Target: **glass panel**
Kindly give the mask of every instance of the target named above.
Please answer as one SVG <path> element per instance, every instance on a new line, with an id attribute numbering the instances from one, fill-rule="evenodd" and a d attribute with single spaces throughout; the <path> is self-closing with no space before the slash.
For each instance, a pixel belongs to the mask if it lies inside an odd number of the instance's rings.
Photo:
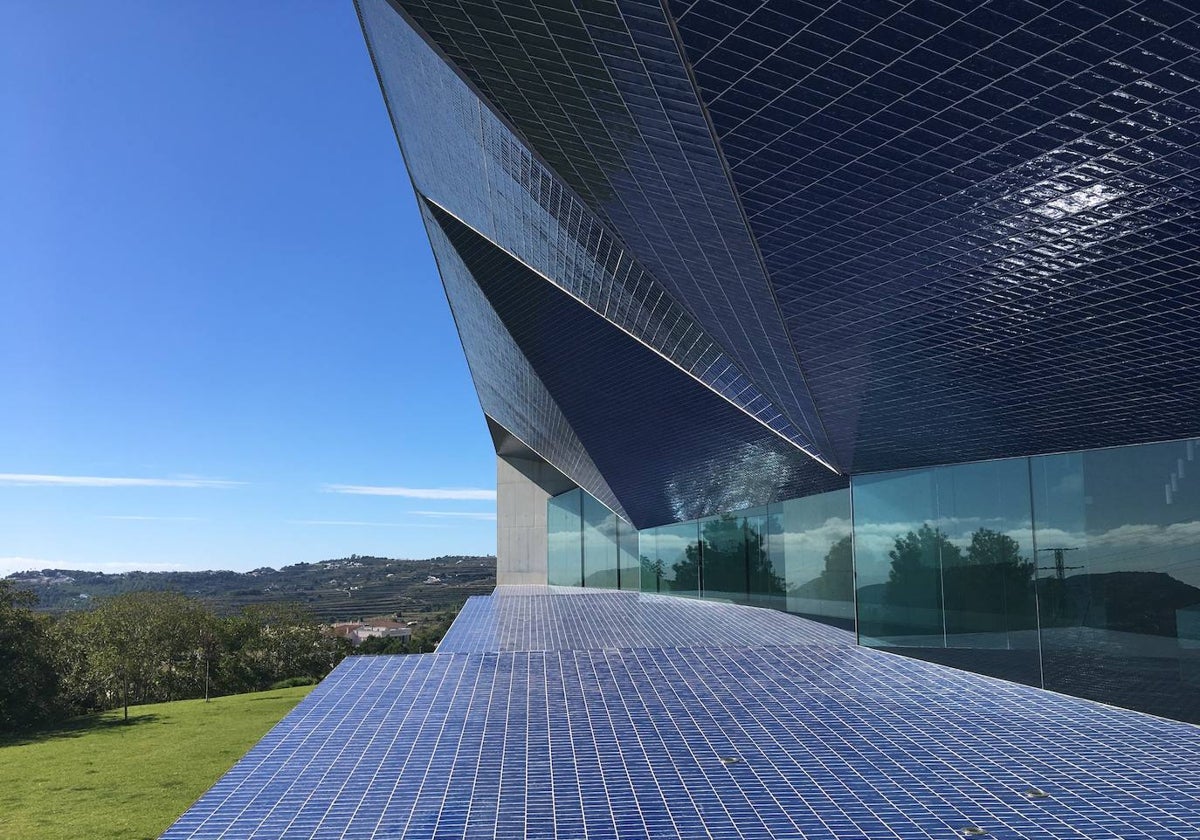
<path id="1" fill-rule="evenodd" d="M 850 629 L 854 627 L 854 577 L 849 488 L 783 502 L 770 506 L 769 548 L 773 569 L 782 570 L 786 593 L 785 610 Z"/>
<path id="2" fill-rule="evenodd" d="M 641 587 L 641 568 L 639 550 L 639 535 L 637 530 L 628 522 L 618 519 L 618 545 L 619 587 L 623 590 L 638 591 Z"/>
<path id="3" fill-rule="evenodd" d="M 581 506 L 583 493 L 579 488 L 549 499 L 547 504 L 548 580 L 549 585 L 582 586 L 582 523 Z"/>
<path id="4" fill-rule="evenodd" d="M 943 549 L 953 556 L 958 551 L 937 528 L 935 485 L 932 469 L 852 477 L 859 642 L 872 646 L 942 647 L 945 643 L 941 596 L 940 557 Z"/>
<path id="5" fill-rule="evenodd" d="M 782 610 L 786 604 L 784 568 L 782 564 L 776 566 L 769 549 L 770 532 L 772 528 L 772 519 L 765 507 L 742 512 L 742 525 L 745 549 L 745 561 L 749 591 L 747 603 Z M 778 531 L 777 520 L 775 526 Z"/>
<path id="6" fill-rule="evenodd" d="M 584 492 L 582 502 L 583 534 L 583 558 L 584 578 L 584 587 L 617 589 L 618 561 L 617 527 L 618 516 L 589 494 Z"/>
<path id="7" fill-rule="evenodd" d="M 701 519 L 699 525 L 702 544 L 703 597 L 745 603 L 748 590 L 745 547 L 745 536 L 741 518 L 735 514 L 725 514 Z"/>
<path id="8" fill-rule="evenodd" d="M 1029 485 L 1029 467 L 1027 459 L 1009 459 L 934 469 L 937 496 L 938 528 L 945 537 L 940 553 L 947 653 L 932 657 L 943 663 L 1036 685 L 1040 683 L 1036 602 L 1034 588 L 1035 569 Z"/>
<path id="9" fill-rule="evenodd" d="M 700 550 L 698 522 L 692 522 L 663 526 L 657 529 L 657 543 L 658 565 L 660 572 L 659 591 L 699 597 Z"/>
<path id="10" fill-rule="evenodd" d="M 640 530 L 638 536 L 640 556 L 640 587 L 642 592 L 658 592 L 660 587 L 661 565 L 658 557 L 657 544 L 658 528 Z"/>
<path id="11" fill-rule="evenodd" d="M 1200 461 L 1197 441 L 1177 442 L 1032 458 L 1042 652 L 1046 688 L 1200 723 Z"/>

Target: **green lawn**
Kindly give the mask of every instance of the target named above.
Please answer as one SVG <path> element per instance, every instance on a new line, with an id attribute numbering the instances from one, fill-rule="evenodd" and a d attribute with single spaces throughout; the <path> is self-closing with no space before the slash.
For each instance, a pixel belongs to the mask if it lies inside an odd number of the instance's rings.
<path id="1" fill-rule="evenodd" d="M 121 710 L 81 718 L 60 729 L 16 740 L 0 741 L 0 837 L 4 840 L 88 840 L 155 838 L 185 810 L 312 689 L 308 686 L 228 697 L 132 707 L 128 724 L 123 723 Z"/>

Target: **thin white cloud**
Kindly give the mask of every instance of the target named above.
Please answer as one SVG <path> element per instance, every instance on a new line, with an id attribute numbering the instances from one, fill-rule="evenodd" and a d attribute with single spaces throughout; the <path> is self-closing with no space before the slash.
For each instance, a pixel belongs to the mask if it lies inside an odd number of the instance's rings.
<path id="1" fill-rule="evenodd" d="M 32 558 L 17 556 L 9 556 L 7 557 L 0 557 L 0 577 L 5 576 L 14 572 L 38 570 L 55 567 L 50 562 L 42 559 Z"/>
<path id="2" fill-rule="evenodd" d="M 313 526 L 365 527 L 410 528 L 441 528 L 446 526 L 426 523 L 401 523 L 346 520 L 287 520 L 286 524 L 292 525 Z"/>
<path id="3" fill-rule="evenodd" d="M 167 478 L 114 477 L 0 473 L 0 485 L 20 486 L 87 487 L 99 488 L 132 487 L 195 488 L 223 488 L 241 485 L 242 482 L 191 477 Z"/>
<path id="4" fill-rule="evenodd" d="M 180 516 L 164 516 L 142 515 L 102 515 L 97 518 L 109 520 L 126 521 L 164 521 L 173 522 L 196 521 L 203 521 L 200 517 Z"/>
<path id="5" fill-rule="evenodd" d="M 422 511 L 409 511 L 411 515 L 430 517 L 453 517 L 493 521 L 497 518 L 495 512 L 473 512 L 451 511 Z"/>
<path id="6" fill-rule="evenodd" d="M 475 488 L 411 488 L 405 487 L 328 484 L 323 487 L 324 492 L 354 495 L 385 496 L 437 500 L 496 500 L 496 492 L 492 490 Z"/>

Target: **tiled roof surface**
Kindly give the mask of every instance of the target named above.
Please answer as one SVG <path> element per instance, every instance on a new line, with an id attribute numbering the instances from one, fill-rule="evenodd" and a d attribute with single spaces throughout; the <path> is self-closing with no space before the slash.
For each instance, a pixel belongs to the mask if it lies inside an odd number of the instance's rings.
<path id="1" fill-rule="evenodd" d="M 471 601 L 437 654 L 348 658 L 163 836 L 170 840 L 232 838 L 591 838 L 954 838 L 973 825 L 996 838 L 1200 838 L 1200 729 L 854 646 L 801 619 L 750 608 L 631 594 L 561 594 L 523 589 Z M 674 624 L 707 633 L 723 626 L 741 628 L 724 639 L 683 647 L 641 646 L 646 639 L 619 626 L 637 611 L 675 617 Z M 806 643 L 746 645 L 739 634 L 758 626 L 760 642 L 791 641 L 786 625 Z M 497 619 L 508 611 L 525 619 L 529 632 Z M 542 649 L 501 651 L 523 637 Z"/>
<path id="2" fill-rule="evenodd" d="M 711 601 L 695 601 L 673 596 L 631 592 L 590 590 L 564 587 L 500 586 L 493 596 L 471 597 L 438 648 L 438 652 L 577 650 L 652 647 L 749 646 L 761 644 L 766 640 L 779 645 L 824 644 L 854 644 L 854 633 L 772 610 Z"/>

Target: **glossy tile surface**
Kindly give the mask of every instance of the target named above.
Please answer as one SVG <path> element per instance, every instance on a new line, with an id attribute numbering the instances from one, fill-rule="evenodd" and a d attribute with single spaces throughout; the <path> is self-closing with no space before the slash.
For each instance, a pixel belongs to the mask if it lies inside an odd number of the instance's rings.
<path id="1" fill-rule="evenodd" d="M 851 632 L 772 610 L 708 601 L 692 601 L 670 596 L 620 591 L 591 591 L 570 587 L 501 586 L 493 596 L 471 597 L 439 647 L 439 652 L 586 650 L 641 647 L 752 646 L 768 640 L 776 645 L 853 645 L 855 640 Z"/>
<path id="2" fill-rule="evenodd" d="M 813 432 L 748 374 L 746 367 L 694 317 L 684 299 L 671 294 L 606 223 L 495 114 L 385 0 L 361 0 L 360 15 L 413 184 L 419 194 L 642 343 L 651 348 L 801 450 L 821 454 Z M 528 440 L 529 430 L 510 429 L 519 439 Z"/>
<path id="3" fill-rule="evenodd" d="M 598 220 L 617 235 L 629 252 L 731 357 L 737 366 L 823 457 L 831 458 L 827 439 L 743 214 L 663 8 L 657 0 L 597 0 L 586 4 L 513 2 L 509 0 L 405 0 L 399 5 L 517 133 L 520 141 L 536 154 Z"/>
<path id="4" fill-rule="evenodd" d="M 672 0 L 669 6 L 825 425 L 842 466 L 855 472 L 1176 438 L 1195 434 L 1200 385 L 1189 371 L 1197 350 L 1200 184 L 1200 6 L 1185 2 L 1116 0 L 1101 3 L 951 0 L 909 3 L 873 0 L 821 3 L 778 0 L 749 4 Z"/>
<path id="5" fill-rule="evenodd" d="M 473 652 L 387 657 L 350 657 L 165 834 L 165 838 L 432 838 L 436 837 L 655 838 L 830 838 L 863 837 L 954 838 L 973 825 L 998 838 L 1188 838 L 1200 836 L 1200 729 L 836 642 L 762 646 L 594 647 L 616 601 L 613 596 L 534 594 L 494 595 L 491 612 L 476 599 L 451 632 L 463 641 L 511 601 L 539 627 L 557 626 L 563 645 L 553 650 L 485 651 L 476 632 Z M 678 601 L 702 627 L 709 609 L 742 611 L 748 627 L 768 611 Z M 764 640 L 779 628 L 762 626 Z"/>
<path id="6" fill-rule="evenodd" d="M 522 405 L 536 406 L 523 397 L 525 378 L 532 372 L 568 426 L 554 426 L 554 440 L 568 440 L 568 432 L 578 440 L 617 505 L 597 493 L 591 493 L 639 528 L 846 486 L 846 479 L 825 468 L 731 403 L 526 266 L 483 236 L 435 205 L 427 205 L 427 217 L 437 229 L 431 235 L 441 266 L 460 265 L 468 277 L 445 277 L 465 344 L 478 346 L 467 355 L 481 358 L 472 369 L 484 371 L 486 405 L 517 403 L 508 416 L 516 416 Z M 471 324 L 477 321 L 503 326 L 495 341 Z M 545 431 L 551 413 L 530 423 Z M 504 356 L 486 349 L 490 345 L 507 352 Z M 514 343 L 519 355 L 507 353 L 508 344 Z"/>
<path id="7" fill-rule="evenodd" d="M 600 226 L 577 241 L 612 241 L 678 306 L 770 408 L 752 407 L 803 448 L 848 473 L 1184 438 L 1198 433 L 1200 384 L 1190 369 L 1197 352 L 1200 184 L 1200 12 L 1194 4 L 1156 0 L 1094 3 L 960 0 L 721 3 L 716 0 L 599 0 L 585 5 L 505 0 L 395 0 L 485 102 L 487 115 L 462 129 L 440 126 L 438 136 L 479 134 L 462 141 L 518 156 L 542 186 L 522 190 L 571 195 L 549 215 Z M 485 182 L 499 195 L 508 184 L 474 162 L 444 174 L 440 181 Z M 408 155 L 415 173 L 447 155 L 427 142 Z M 496 217 L 547 230 L 526 211 L 493 204 Z M 507 126 L 504 142 L 489 138 L 491 118 Z"/>

